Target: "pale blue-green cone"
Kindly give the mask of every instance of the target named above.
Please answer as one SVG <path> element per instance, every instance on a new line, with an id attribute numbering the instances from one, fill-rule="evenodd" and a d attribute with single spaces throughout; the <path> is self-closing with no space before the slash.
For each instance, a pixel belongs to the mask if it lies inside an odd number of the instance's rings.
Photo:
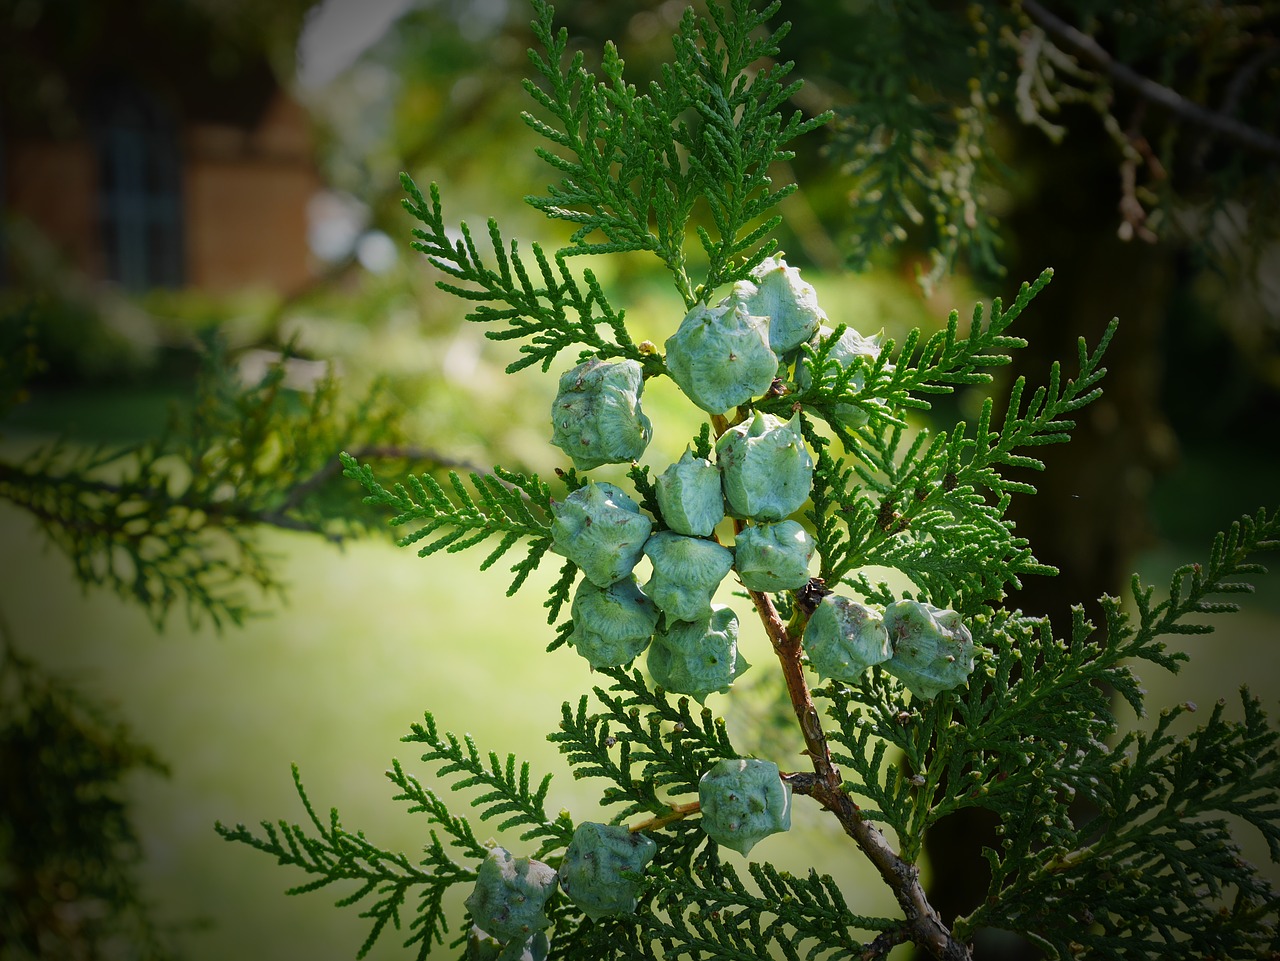
<path id="1" fill-rule="evenodd" d="M 634 576 L 628 575 L 602 589 L 585 578 L 578 586 L 571 606 L 573 630 L 568 642 L 594 669 L 627 665 L 645 650 L 656 628 L 660 613 L 654 602 L 641 591 Z"/>
<path id="2" fill-rule="evenodd" d="M 851 327 L 847 327 L 831 348 L 829 358 L 837 362 L 841 368 L 848 369 L 858 357 L 872 363 L 880 354 L 879 334 L 870 338 L 864 337 Z M 836 422 L 847 429 L 852 430 L 865 425 L 869 419 L 868 413 L 862 406 L 855 404 L 836 404 L 832 413 Z M 812 384 L 811 360 L 806 357 L 797 364 L 795 375 L 796 387 L 806 391 Z M 810 345 L 816 349 L 835 332 L 830 328 L 822 327 Z M 859 370 L 850 379 L 850 386 L 859 391 L 865 386 L 865 377 Z M 884 400 L 876 397 L 871 402 L 883 407 Z M 892 365 L 886 365 L 886 369 L 892 369 Z"/>
<path id="3" fill-rule="evenodd" d="M 624 873 L 640 874 L 657 853 L 657 844 L 644 834 L 631 832 L 627 827 L 585 822 L 577 825 L 558 872 L 561 886 L 571 901 L 591 919 L 629 914 L 635 911 L 641 881 L 623 876 Z"/>
<path id="4" fill-rule="evenodd" d="M 803 636 L 803 645 L 811 667 L 822 677 L 854 683 L 871 666 L 888 660 L 893 653 L 882 616 L 878 610 L 841 596 L 830 594 L 822 598 L 810 617 Z"/>
<path id="5" fill-rule="evenodd" d="M 693 621 L 710 617 L 712 610 L 711 600 L 716 590 L 733 565 L 733 553 L 713 540 L 686 536 L 667 531 L 652 534 L 645 546 L 645 553 L 652 561 L 653 573 L 645 588 L 645 592 L 670 620 Z"/>
<path id="6" fill-rule="evenodd" d="M 497 939 L 473 924 L 467 938 L 466 961 L 545 961 L 549 953 L 549 940 L 544 932 L 539 931 L 523 945 L 513 940 L 504 946 Z"/>
<path id="7" fill-rule="evenodd" d="M 750 314 L 741 304 L 727 303 L 714 307 L 698 304 L 687 314 L 677 331 L 666 342 L 666 365 L 673 379 L 694 404 L 711 414 L 721 414 L 767 392 L 777 372 L 778 359 L 769 346 L 768 317 Z"/>
<path id="8" fill-rule="evenodd" d="M 809 564 L 816 549 L 815 541 L 799 523 L 788 520 L 777 523 L 752 525 L 745 528 L 738 534 L 734 547 L 734 565 L 743 586 L 750 590 L 773 592 L 799 589 L 809 581 Z"/>
<path id="9" fill-rule="evenodd" d="M 555 549 L 577 565 L 591 583 L 604 588 L 630 574 L 640 558 L 653 523 L 623 491 L 609 483 L 588 481 L 586 485 L 570 493 L 563 502 L 552 502 L 551 535 Z"/>
<path id="10" fill-rule="evenodd" d="M 813 462 L 804 444 L 798 412 L 788 422 L 772 415 L 756 411 L 752 419 L 727 430 L 716 444 L 717 464 L 721 472 L 723 490 L 730 514 L 763 522 L 783 520 L 802 506 L 809 496 L 812 482 Z"/>
<path id="11" fill-rule="evenodd" d="M 642 366 L 633 360 L 610 361 L 592 358 L 560 376 L 558 393 L 552 407 L 553 443 L 566 452 L 578 470 L 588 470 L 606 463 L 624 463 L 640 458 L 652 436 L 651 422 L 641 409 L 639 398 L 643 391 Z"/>
<path id="12" fill-rule="evenodd" d="M 712 617 L 695 622 L 669 621 L 665 630 L 656 634 L 648 650 L 647 665 L 653 681 L 669 692 L 691 695 L 701 703 L 710 693 L 726 693 L 736 678 L 746 671 L 749 666 L 737 651 L 738 619 L 729 607 L 713 605 Z"/>
<path id="13" fill-rule="evenodd" d="M 828 317 L 818 304 L 816 291 L 811 284 L 801 279 L 799 270 L 786 264 L 785 259 L 769 257 L 762 261 L 751 273 L 751 280 L 735 283 L 727 300 L 744 303 L 750 313 L 769 316 L 769 344 L 774 353 L 780 357 L 811 338 Z"/>
<path id="14" fill-rule="evenodd" d="M 901 681 L 916 697 L 931 699 L 941 692 L 966 684 L 975 664 L 975 645 L 958 612 L 913 600 L 901 600 L 888 606 L 884 614 L 884 625 L 893 649 L 893 656 L 884 663 L 884 668 Z"/>
<path id="15" fill-rule="evenodd" d="M 790 830 L 791 788 L 781 780 L 778 767 L 773 762 L 755 759 L 722 759 L 703 774 L 699 783 L 699 795 L 702 829 L 714 842 L 747 855 L 757 842 L 770 835 Z"/>
<path id="16" fill-rule="evenodd" d="M 691 449 L 687 448 L 680 460 L 671 465 L 656 478 L 654 486 L 657 500 L 664 522 L 673 531 L 690 536 L 709 537 L 725 515 L 723 497 L 719 470 L 708 460 L 695 456 Z"/>
<path id="17" fill-rule="evenodd" d="M 549 922 L 543 908 L 556 886 L 556 872 L 547 864 L 525 857 L 515 858 L 503 847 L 494 847 L 479 868 L 475 887 L 464 903 L 476 925 L 503 946 L 524 946 L 535 933 L 548 927 Z"/>

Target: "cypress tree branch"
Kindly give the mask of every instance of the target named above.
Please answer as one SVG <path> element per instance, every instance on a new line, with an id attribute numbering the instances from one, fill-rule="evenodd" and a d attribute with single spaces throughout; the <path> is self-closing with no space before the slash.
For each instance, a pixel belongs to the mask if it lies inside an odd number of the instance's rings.
<path id="1" fill-rule="evenodd" d="M 937 912 L 928 901 L 915 866 L 903 860 L 842 787 L 840 771 L 833 764 L 819 715 L 802 671 L 800 637 L 787 630 L 769 596 L 763 592 L 748 591 L 779 660 L 793 708 L 815 773 L 813 777 L 790 777 L 789 782 L 795 792 L 809 795 L 834 814 L 844 830 L 858 845 L 890 888 L 906 916 L 911 940 L 928 948 L 937 958 L 952 961 L 966 961 L 972 956 L 964 944 L 953 939 Z"/>
<path id="2" fill-rule="evenodd" d="M 1280 139 L 1224 114 L 1203 107 L 1170 88 L 1142 75 L 1125 64 L 1116 60 L 1095 40 L 1058 17 L 1035 0 L 1020 0 L 1020 5 L 1037 25 L 1073 47 L 1100 67 L 1115 81 L 1191 123 L 1207 128 L 1251 149 L 1280 159 Z"/>

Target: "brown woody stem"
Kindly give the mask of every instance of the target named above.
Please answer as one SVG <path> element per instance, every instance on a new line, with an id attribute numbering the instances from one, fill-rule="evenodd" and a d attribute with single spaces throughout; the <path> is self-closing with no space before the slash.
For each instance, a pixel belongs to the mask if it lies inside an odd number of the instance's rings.
<path id="1" fill-rule="evenodd" d="M 784 775 L 795 792 L 810 796 L 835 815 L 845 831 L 859 846 L 891 889 L 905 914 L 911 940 L 926 947 L 935 957 L 949 961 L 969 961 L 971 954 L 966 945 L 952 938 L 950 932 L 928 900 L 914 865 L 902 859 L 841 786 L 841 774 L 832 761 L 820 717 L 802 671 L 800 638 L 788 632 L 770 598 L 764 592 L 748 591 L 781 665 L 789 696 L 805 742 L 805 752 L 810 758 L 814 773 Z"/>
<path id="2" fill-rule="evenodd" d="M 1036 0 L 1020 0 L 1020 5 L 1033 22 L 1090 60 L 1104 71 L 1117 83 L 1129 88 L 1148 100 L 1165 108 L 1187 122 L 1198 125 L 1259 153 L 1273 157 L 1280 157 L 1280 139 L 1221 112 L 1216 112 L 1190 100 L 1175 90 L 1140 74 L 1136 70 L 1117 60 L 1094 39 L 1055 15 Z"/>
<path id="3" fill-rule="evenodd" d="M 700 801 L 693 801 L 685 803 L 670 805 L 670 811 L 665 814 L 655 816 L 628 828 L 629 832 L 634 833 L 645 830 L 654 830 L 684 818 L 691 814 L 696 813 L 700 810 Z"/>
<path id="4" fill-rule="evenodd" d="M 793 709 L 798 721 L 814 773 L 782 775 L 796 793 L 811 796 L 836 817 L 847 834 L 857 843 L 893 892 L 904 913 L 906 939 L 926 947 L 935 957 L 947 961 L 971 961 L 972 955 L 966 944 L 955 940 L 927 898 L 914 865 L 902 859 L 841 786 L 842 776 L 832 761 L 820 717 L 803 672 L 800 634 L 789 632 L 767 593 L 747 590 L 780 664 Z M 712 422 L 717 439 L 730 427 L 723 415 L 713 415 Z M 735 537 L 745 529 L 745 521 L 734 518 Z"/>

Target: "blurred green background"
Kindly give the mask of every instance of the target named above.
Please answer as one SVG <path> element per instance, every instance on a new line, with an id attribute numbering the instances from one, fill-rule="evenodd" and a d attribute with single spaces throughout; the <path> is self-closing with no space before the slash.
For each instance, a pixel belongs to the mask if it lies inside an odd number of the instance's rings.
<path id="1" fill-rule="evenodd" d="M 528 13 L 506 0 L 442 0 L 417 4 L 289 1 L 265 13 L 252 3 L 104 4 L 2 0 L 3 45 L 4 311 L 32 310 L 45 369 L 3 425 L 0 455 L 9 464 L 58 436 L 77 444 L 137 442 L 160 432 L 172 410 L 189 408 L 200 349 L 215 333 L 240 365 L 282 347 L 334 365 L 352 398 L 381 376 L 419 444 L 464 462 L 551 472 L 560 462 L 545 429 L 554 380 L 535 371 L 503 376 L 514 349 L 487 341 L 408 245 L 397 172 L 442 184 L 447 222 L 498 217 L 507 235 L 557 246 L 568 234 L 519 203 L 552 179 L 521 119 Z M 13 647 L 118 712 L 172 769 L 168 777 L 138 772 L 126 784 L 142 846 L 141 887 L 179 954 L 186 958 L 353 957 L 365 933 L 354 911 L 330 908 L 339 891 L 286 899 L 282 889 L 303 880 L 214 835 L 213 823 L 303 818 L 288 771 L 297 762 L 314 801 L 385 845 L 411 852 L 423 844 L 425 824 L 402 813 L 381 773 L 395 755 L 428 780 L 397 740 L 429 708 L 445 729 L 473 734 L 482 748 L 533 758 L 536 770 L 556 773 L 549 807 L 593 816 L 593 784 L 574 781 L 543 737 L 592 680 L 582 661 L 564 648 L 550 655 L 541 594 L 554 570 L 507 600 L 505 570 L 476 573 L 477 555 L 416 557 L 379 536 L 334 548 L 311 536 L 271 530 L 262 536 L 289 588 L 286 604 L 263 599 L 260 617 L 220 633 L 171 617 L 158 632 L 140 610 L 104 592 L 79 589 L 70 566 L 18 508 L 0 502 L 0 606 Z M 1072 601 L 1123 588 L 1116 571 L 1138 570 L 1161 588 L 1174 566 L 1205 557 L 1212 534 L 1242 513 L 1277 504 L 1277 302 L 1264 268 L 1247 285 L 1184 238 L 1148 245 L 1117 241 L 1114 187 L 1097 173 L 1116 170 L 1104 136 L 1085 122 L 1058 151 L 1013 124 L 999 133 L 1018 162 L 1006 175 L 1007 278 L 958 269 L 925 295 L 914 278 L 928 245 L 912 237 L 857 274 L 844 268 L 850 187 L 822 132 L 777 177 L 798 176 L 804 189 L 783 205 L 782 246 L 816 286 L 833 321 L 897 338 L 914 326 L 933 328 L 1053 266 L 1058 276 L 1019 330 L 1071 369 L 1075 338 L 1121 316 L 1107 399 L 1083 418 L 1103 438 L 1057 451 L 1035 516 L 1018 519 L 1041 557 L 1064 568 L 1058 587 Z M 1143 676 L 1152 705 L 1233 700 L 1244 681 L 1273 709 L 1280 694 L 1280 584 L 1273 573 L 1211 637 L 1183 639 L 1196 660 L 1179 677 Z M 614 36 L 640 77 L 653 74 L 682 4 L 578 2 L 560 5 L 576 42 L 589 49 Z M 798 804 L 793 834 L 763 842 L 756 853 L 795 870 L 814 864 L 889 911 L 888 895 L 824 820 Z M 679 298 L 646 261 L 624 258 L 593 266 L 640 336 L 662 343 L 683 313 Z M 782 11 L 798 23 L 788 54 L 818 93 L 801 110 L 839 102 L 822 6 L 797 2 Z M 659 470 L 678 456 L 694 427 L 673 387 L 656 382 L 645 397 L 658 431 L 645 461 Z M 748 748 L 768 692 L 712 698 Z M 935 424 L 970 415 L 981 398 L 967 393 L 937 405 Z M 129 188 L 129 145 L 157 150 L 159 159 Z M 1019 604 L 1060 617 L 1067 602 L 1033 590 Z M 763 636 L 743 641 L 748 661 L 768 663 Z M 369 957 L 402 957 L 396 937 L 384 937 Z M 1261 245 L 1241 262 L 1265 264 L 1277 246 Z M 1245 854 L 1263 863 L 1266 849 L 1244 836 Z M 1049 360 L 1038 356 L 1029 375 L 1042 383 Z"/>

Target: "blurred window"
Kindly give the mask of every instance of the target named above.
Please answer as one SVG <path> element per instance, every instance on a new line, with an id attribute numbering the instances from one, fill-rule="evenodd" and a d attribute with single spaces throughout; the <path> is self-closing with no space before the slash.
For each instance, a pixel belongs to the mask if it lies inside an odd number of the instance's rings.
<path id="1" fill-rule="evenodd" d="M 177 123 L 153 98 L 132 87 L 122 86 L 101 91 L 96 112 L 100 172 L 99 215 L 108 276 L 130 290 L 181 285 L 183 257 L 182 240 L 181 174 Z"/>

